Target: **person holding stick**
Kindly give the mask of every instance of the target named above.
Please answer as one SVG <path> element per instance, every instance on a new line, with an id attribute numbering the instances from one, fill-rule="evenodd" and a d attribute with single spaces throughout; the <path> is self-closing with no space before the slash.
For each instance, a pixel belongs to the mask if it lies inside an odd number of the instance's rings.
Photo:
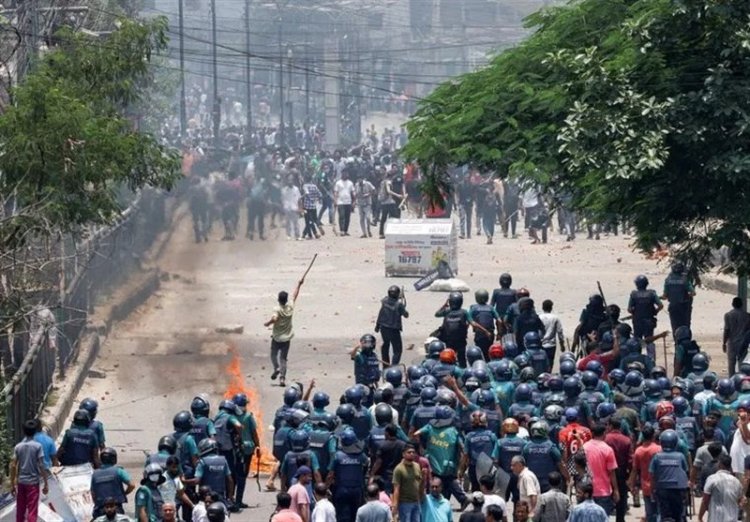
<path id="1" fill-rule="evenodd" d="M 272 326 L 271 343 L 271 360 L 274 369 L 271 377 L 272 381 L 279 378 L 279 385 L 284 388 L 287 370 L 287 364 L 290 342 L 294 335 L 292 321 L 296 301 L 305 279 L 317 257 L 316 254 L 292 293 L 292 299 L 290 304 L 288 292 L 280 291 L 278 295 L 278 304 L 275 308 L 272 317 L 263 325 L 267 327 Z"/>

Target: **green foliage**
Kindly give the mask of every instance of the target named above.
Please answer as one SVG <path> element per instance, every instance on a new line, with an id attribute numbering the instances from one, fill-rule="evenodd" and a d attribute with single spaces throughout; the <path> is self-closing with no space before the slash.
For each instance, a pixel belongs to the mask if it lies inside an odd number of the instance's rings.
<path id="1" fill-rule="evenodd" d="M 165 19 L 146 22 L 122 20 L 119 28 L 103 41 L 93 40 L 85 35 L 62 31 L 58 35 L 62 43 L 38 62 L 34 69 L 14 91 L 14 104 L 0 118 L 0 137 L 3 171 L 0 181 L 0 194 L 13 194 L 22 207 L 34 208 L 35 235 L 52 235 L 76 230 L 83 225 L 109 223 L 121 210 L 116 193 L 123 187 L 133 190 L 147 186 L 170 188 L 179 173 L 179 162 L 174 152 L 159 144 L 153 136 L 138 132 L 128 116 L 133 107 L 147 96 L 154 82 L 151 61 L 167 44 Z M 26 237 L 14 230 L 14 238 Z M 39 223 L 51 225 L 40 229 Z"/>
<path id="2" fill-rule="evenodd" d="M 631 223 L 637 232 L 637 245 L 644 250 L 668 244 L 676 255 L 704 269 L 709 263 L 713 249 L 728 245 L 733 263 L 723 269 L 744 275 L 750 273 L 750 212 L 743 204 L 750 182 L 750 143 L 746 138 L 750 123 L 750 2 L 739 0 L 581 0 L 534 14 L 527 21 L 536 30 L 525 42 L 497 56 L 487 68 L 439 87 L 421 106 L 408 125 L 411 140 L 405 151 L 406 157 L 427 166 L 428 175 L 441 172 L 450 164 L 471 162 L 505 175 L 534 179 L 551 190 L 572 193 L 576 206 L 594 218 L 617 215 Z"/>

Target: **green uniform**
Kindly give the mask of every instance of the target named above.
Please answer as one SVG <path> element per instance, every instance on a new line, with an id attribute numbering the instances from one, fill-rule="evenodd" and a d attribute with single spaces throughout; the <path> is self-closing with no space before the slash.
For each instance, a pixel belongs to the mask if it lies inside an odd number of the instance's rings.
<path id="1" fill-rule="evenodd" d="M 246 412 L 238 417 L 238 419 L 242 426 L 241 434 L 243 451 L 244 455 L 252 455 L 255 449 L 254 434 L 257 434 L 257 424 L 252 412 Z"/>
<path id="2" fill-rule="evenodd" d="M 425 449 L 425 453 L 430 463 L 433 474 L 440 476 L 454 476 L 457 472 L 457 467 L 459 460 L 459 450 L 463 445 L 463 438 L 456 428 L 452 426 L 436 428 L 429 424 L 420 430 L 420 435 Z"/>

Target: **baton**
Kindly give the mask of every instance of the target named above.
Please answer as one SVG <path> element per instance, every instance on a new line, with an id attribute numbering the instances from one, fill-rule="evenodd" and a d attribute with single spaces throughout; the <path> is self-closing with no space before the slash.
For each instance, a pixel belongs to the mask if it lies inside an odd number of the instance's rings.
<path id="1" fill-rule="evenodd" d="M 303 275 L 301 279 L 304 280 L 310 271 L 318 255 L 316 252 L 313 257 L 306 270 Z"/>
<path id="2" fill-rule="evenodd" d="M 261 491 L 260 475 L 261 459 L 260 454 L 256 451 L 256 472 L 255 477 L 258 490 L 260 493 Z"/>

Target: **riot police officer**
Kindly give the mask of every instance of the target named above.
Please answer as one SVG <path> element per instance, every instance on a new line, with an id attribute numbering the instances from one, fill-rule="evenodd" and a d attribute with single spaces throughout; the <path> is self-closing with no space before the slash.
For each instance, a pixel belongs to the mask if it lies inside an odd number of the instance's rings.
<path id="1" fill-rule="evenodd" d="M 238 409 L 236 417 L 241 426 L 241 451 L 237 453 L 235 460 L 236 468 L 236 488 L 235 501 L 239 508 L 245 508 L 250 507 L 243 500 L 247 478 L 250 472 L 253 454 L 259 459 L 261 454 L 259 438 L 257 431 L 257 424 L 253 414 L 247 410 L 248 399 L 245 393 L 238 393 L 233 396 L 232 401 Z"/>
<path id="2" fill-rule="evenodd" d="M 628 312 L 632 315 L 633 331 L 633 336 L 637 339 L 653 338 L 657 321 L 656 317 L 659 311 L 663 310 L 663 305 L 656 291 L 647 288 L 649 283 L 648 278 L 641 274 L 636 277 L 634 281 L 636 288 L 630 295 L 628 305 Z M 655 347 L 652 340 L 647 345 L 648 354 L 650 358 L 655 359 Z"/>
<path id="3" fill-rule="evenodd" d="M 215 436 L 216 432 L 213 421 L 209 418 L 210 410 L 210 404 L 206 399 L 200 396 L 193 397 L 190 407 L 190 410 L 194 418 L 193 426 L 190 431 L 197 445 L 206 438 L 211 438 Z"/>
<path id="4" fill-rule="evenodd" d="M 94 470 L 91 480 L 91 485 L 90 489 L 94 506 L 92 518 L 95 518 L 104 515 L 104 502 L 109 498 L 114 499 L 117 505 L 117 512 L 124 515 L 123 504 L 127 502 L 127 495 L 132 492 L 135 488 L 128 473 L 121 467 L 117 465 L 117 451 L 113 448 L 104 448 L 101 452 L 100 457 L 102 466 L 98 469 Z"/>
<path id="5" fill-rule="evenodd" d="M 336 521 L 341 522 L 354 522 L 356 518 L 356 512 L 362 503 L 366 472 L 369 466 L 369 461 L 358 442 L 358 438 L 352 429 L 345 429 L 340 436 L 340 446 L 333 459 L 328 477 L 328 482 L 333 484 L 333 495 L 336 512 Z"/>
<path id="6" fill-rule="evenodd" d="M 145 464 L 146 466 L 153 463 L 159 464 L 164 469 L 166 469 L 166 462 L 168 457 L 176 454 L 177 446 L 176 440 L 170 435 L 165 435 L 159 439 L 157 446 L 157 452 L 147 456 Z"/>
<path id="7" fill-rule="evenodd" d="M 105 433 L 103 423 L 96 418 L 98 411 L 98 402 L 94 399 L 89 397 L 82 400 L 78 408 L 81 409 L 86 410 L 89 414 L 91 422 L 90 423 L 89 428 L 93 430 L 97 436 L 99 446 L 102 450 L 106 446 Z"/>
<path id="8" fill-rule="evenodd" d="M 468 470 L 469 478 L 473 492 L 479 489 L 479 478 L 486 473 L 486 471 L 478 473 L 476 468 L 481 459 L 492 461 L 498 453 L 497 446 L 498 439 L 494 432 L 488 428 L 487 414 L 481 410 L 477 410 L 472 412 L 470 416 L 471 430 L 466 433 L 464 437 L 464 452 L 459 475 L 463 475 L 464 470 Z"/>
<path id="9" fill-rule="evenodd" d="M 492 295 L 490 304 L 494 307 L 498 315 L 501 319 L 505 317 L 509 307 L 517 301 L 517 294 L 515 290 L 511 288 L 512 278 L 509 273 L 502 273 L 499 279 L 500 288 L 494 289 Z M 502 335 L 507 332 L 507 325 L 504 325 L 503 329 L 497 332 Z"/>
<path id="10" fill-rule="evenodd" d="M 652 483 L 661 520 L 682 520 L 685 503 L 685 496 L 688 486 L 688 468 L 686 459 L 682 452 L 678 450 L 678 433 L 674 430 L 668 429 L 663 431 L 659 437 L 662 451 L 652 457 L 650 468 L 652 475 Z"/>
<path id="11" fill-rule="evenodd" d="M 138 520 L 148 520 L 148 522 L 157 522 L 161 520 L 162 516 L 162 507 L 164 502 L 159 488 L 166 480 L 163 468 L 157 464 L 150 464 L 144 468 L 141 484 L 136 493 L 135 500 L 135 515 Z"/>
<path id="12" fill-rule="evenodd" d="M 457 355 L 458 363 L 461 368 L 466 368 L 466 358 L 465 354 L 467 342 L 468 327 L 471 323 L 468 311 L 462 308 L 463 302 L 463 295 L 459 292 L 451 292 L 446 303 L 439 309 L 435 312 L 435 317 L 442 317 L 443 321 L 441 329 L 441 339 L 449 347 L 455 350 Z"/>
<path id="13" fill-rule="evenodd" d="M 231 506 L 232 496 L 231 496 L 234 489 L 234 481 L 232 476 L 232 472 L 225 458 L 218 454 L 218 445 L 213 439 L 204 439 L 199 445 L 199 449 L 201 457 L 196 468 L 195 475 L 199 485 L 210 487 L 212 491 L 218 495 L 221 502 Z"/>
<path id="14" fill-rule="evenodd" d="M 376 321 L 375 332 L 380 332 L 382 338 L 381 355 L 384 366 L 393 365 L 399 365 L 403 348 L 401 333 L 403 327 L 402 322 L 402 318 L 408 318 L 409 314 L 406 309 L 405 298 L 401 294 L 401 289 L 397 286 L 393 285 L 389 287 L 387 296 L 381 300 L 381 307 Z M 393 346 L 393 358 L 390 357 L 390 347 Z"/>
<path id="15" fill-rule="evenodd" d="M 74 413 L 72 426 L 65 433 L 58 452 L 58 458 L 62 466 L 73 466 L 87 463 L 91 463 L 97 469 L 99 465 L 99 448 L 98 439 L 94 431 L 89 428 L 90 423 L 90 419 L 88 411 L 80 409 Z"/>
<path id="16" fill-rule="evenodd" d="M 380 379 L 381 373 L 378 359 L 374 351 L 376 343 L 375 337 L 371 334 L 365 334 L 360 339 L 359 345 L 353 349 L 350 355 L 354 363 L 355 382 L 371 388 L 375 387 Z"/>
<path id="17" fill-rule="evenodd" d="M 476 304 L 472 304 L 469 309 L 469 317 L 472 322 L 480 325 L 483 329 L 475 329 L 474 334 L 474 343 L 481 349 L 485 360 L 489 360 L 489 349 L 495 339 L 495 331 L 500 332 L 502 325 L 500 320 L 500 316 L 494 306 L 488 304 L 489 296 L 488 290 L 483 289 L 475 291 L 475 296 Z"/>
<path id="18" fill-rule="evenodd" d="M 686 326 L 689 328 L 691 324 L 692 304 L 693 297 L 695 296 L 695 289 L 689 277 L 685 272 L 685 265 L 680 261 L 675 261 L 672 266 L 670 273 L 665 280 L 662 298 L 669 301 L 668 311 L 670 318 L 672 332 L 674 332 L 681 326 Z"/>

